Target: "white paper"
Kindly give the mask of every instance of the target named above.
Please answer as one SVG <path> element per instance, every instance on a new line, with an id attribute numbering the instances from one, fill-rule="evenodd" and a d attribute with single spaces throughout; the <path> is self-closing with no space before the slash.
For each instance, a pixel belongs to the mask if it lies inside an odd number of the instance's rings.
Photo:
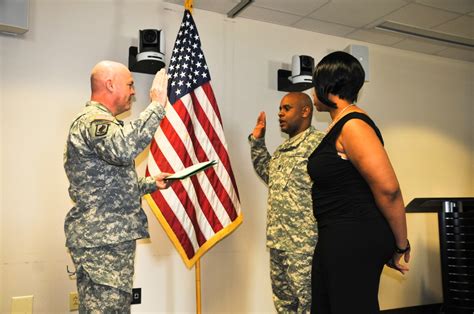
<path id="1" fill-rule="evenodd" d="M 191 176 L 196 174 L 218 163 L 217 162 L 216 160 L 210 160 L 212 161 L 203 162 L 196 164 L 193 165 L 175 173 L 165 178 L 165 180 L 171 180 L 184 179 Z"/>

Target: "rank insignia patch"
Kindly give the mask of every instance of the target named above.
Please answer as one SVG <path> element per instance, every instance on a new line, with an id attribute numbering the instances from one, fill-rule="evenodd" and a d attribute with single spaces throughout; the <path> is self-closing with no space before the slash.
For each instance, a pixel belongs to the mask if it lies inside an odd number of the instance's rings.
<path id="1" fill-rule="evenodd" d="M 108 131 L 109 125 L 108 123 L 101 123 L 103 124 L 98 124 L 96 125 L 95 136 L 102 136 L 106 135 Z"/>

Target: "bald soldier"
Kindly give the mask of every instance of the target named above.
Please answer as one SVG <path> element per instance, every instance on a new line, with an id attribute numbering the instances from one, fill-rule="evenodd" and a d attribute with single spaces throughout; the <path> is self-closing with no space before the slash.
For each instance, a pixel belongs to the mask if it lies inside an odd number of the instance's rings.
<path id="1" fill-rule="evenodd" d="M 271 157 L 265 145 L 266 118 L 264 112 L 260 113 L 254 130 L 249 136 L 253 166 L 257 174 L 269 186 L 267 213 L 267 246 L 270 251 L 270 274 L 271 278 L 274 304 L 278 313 L 309 313 L 311 304 L 311 272 L 312 258 L 317 239 L 317 226 L 312 212 L 311 189 L 311 180 L 307 172 L 307 159 L 323 138 L 324 133 L 318 131 L 311 125 L 312 115 L 312 100 L 307 94 L 299 92 L 292 92 L 283 97 L 280 104 L 278 116 L 281 131 L 289 136 L 276 150 Z"/>
<path id="2" fill-rule="evenodd" d="M 65 225 L 66 245 L 69 249 L 76 271 L 80 313 L 130 313 L 130 308 L 136 243 L 136 239 L 149 237 L 146 216 L 141 207 L 141 196 L 159 189 L 168 188 L 168 183 L 163 179 L 170 174 L 162 173 L 156 177 L 138 178 L 135 170 L 134 159 L 150 142 L 157 128 L 164 117 L 167 98 L 167 75 L 163 69 L 156 74 L 150 92 L 151 104 L 140 114 L 138 119 L 127 123 L 117 120 L 116 116 L 130 109 L 134 98 L 134 82 L 130 71 L 122 64 L 110 61 L 102 61 L 93 68 L 90 79 L 91 83 L 91 97 L 83 110 L 74 120 L 70 128 L 64 155 L 64 166 L 70 184 L 69 195 L 75 204 L 66 216 Z"/>

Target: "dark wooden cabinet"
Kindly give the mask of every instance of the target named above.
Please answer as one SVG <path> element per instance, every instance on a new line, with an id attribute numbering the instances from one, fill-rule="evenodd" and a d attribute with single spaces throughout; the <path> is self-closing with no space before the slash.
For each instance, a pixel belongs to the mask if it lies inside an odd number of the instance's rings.
<path id="1" fill-rule="evenodd" d="M 444 300 L 443 313 L 450 314 L 474 314 L 474 198 L 417 198 L 408 204 L 407 209 L 407 213 L 434 212 L 438 212 L 438 217 L 440 244 L 440 252 L 442 276 L 443 296 Z"/>

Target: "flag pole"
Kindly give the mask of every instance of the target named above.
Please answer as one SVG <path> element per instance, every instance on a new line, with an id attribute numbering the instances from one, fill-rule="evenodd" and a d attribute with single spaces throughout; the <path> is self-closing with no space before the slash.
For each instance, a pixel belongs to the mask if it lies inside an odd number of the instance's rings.
<path id="1" fill-rule="evenodd" d="M 196 293 L 196 312 L 197 314 L 201 314 L 201 284 L 200 263 L 200 258 L 198 258 L 195 265 L 195 273 Z M 193 0 L 185 0 L 184 2 L 184 6 L 186 10 L 188 10 L 192 15 L 193 4 Z"/>
<path id="2" fill-rule="evenodd" d="M 200 266 L 200 259 L 197 259 L 195 266 L 196 280 L 196 312 L 197 314 L 201 314 L 201 290 L 200 283 L 201 285 Z"/>

